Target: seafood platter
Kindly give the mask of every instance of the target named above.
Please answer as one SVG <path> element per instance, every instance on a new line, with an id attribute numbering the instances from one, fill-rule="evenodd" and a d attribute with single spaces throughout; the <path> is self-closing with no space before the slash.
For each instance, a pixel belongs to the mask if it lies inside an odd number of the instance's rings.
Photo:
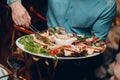
<path id="1" fill-rule="evenodd" d="M 106 42 L 102 41 L 100 38 L 93 36 L 90 37 L 85 35 L 80 35 L 73 33 L 69 34 L 64 28 L 58 27 L 57 28 L 49 27 L 48 29 L 42 32 L 40 32 L 41 35 L 34 33 L 36 34 L 25 35 L 21 37 L 20 37 L 16 40 L 16 44 L 19 48 L 28 53 L 36 56 L 49 58 L 64 59 L 79 59 L 92 57 L 100 54 L 104 52 L 106 48 Z"/>

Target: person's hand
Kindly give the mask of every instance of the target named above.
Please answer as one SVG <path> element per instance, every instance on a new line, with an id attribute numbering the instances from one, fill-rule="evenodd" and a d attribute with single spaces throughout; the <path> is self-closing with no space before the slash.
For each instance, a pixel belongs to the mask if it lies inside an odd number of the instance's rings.
<path id="1" fill-rule="evenodd" d="M 119 46 L 120 34 L 120 27 L 119 26 L 116 26 L 112 27 L 109 33 L 107 39 L 112 43 L 107 44 L 109 47 L 117 50 Z"/>
<path id="2" fill-rule="evenodd" d="M 15 24 L 18 25 L 29 28 L 29 26 L 31 23 L 31 18 L 28 12 L 27 11 L 20 2 L 13 2 L 10 6 L 12 10 L 12 18 Z"/>
<path id="3" fill-rule="evenodd" d="M 114 78 L 117 80 L 120 80 L 120 62 L 116 62 L 113 69 L 114 74 Z"/>
<path id="4" fill-rule="evenodd" d="M 116 61 L 116 62 L 113 68 L 113 74 L 115 75 L 111 75 L 113 76 L 109 79 L 112 80 L 120 80 L 120 62 Z"/>
<path id="5" fill-rule="evenodd" d="M 115 76 L 114 75 L 109 79 L 112 80 L 117 80 Z"/>
<path id="6" fill-rule="evenodd" d="M 120 80 L 120 62 L 118 61 L 117 61 L 113 69 L 115 77 L 118 79 L 116 80 Z"/>

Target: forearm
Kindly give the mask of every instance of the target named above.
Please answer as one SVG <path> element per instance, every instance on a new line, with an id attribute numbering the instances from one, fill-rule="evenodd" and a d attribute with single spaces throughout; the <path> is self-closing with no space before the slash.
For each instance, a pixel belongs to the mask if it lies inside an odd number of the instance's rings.
<path id="1" fill-rule="evenodd" d="M 14 2 L 18 1 L 21 2 L 21 0 L 7 0 L 7 4 L 10 5 Z"/>

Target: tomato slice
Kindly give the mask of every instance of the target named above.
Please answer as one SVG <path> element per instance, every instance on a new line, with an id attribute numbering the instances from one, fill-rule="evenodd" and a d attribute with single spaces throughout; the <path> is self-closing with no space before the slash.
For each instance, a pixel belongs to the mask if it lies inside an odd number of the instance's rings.
<path id="1" fill-rule="evenodd" d="M 58 53 L 58 49 L 55 49 L 50 51 L 50 55 L 53 56 Z"/>

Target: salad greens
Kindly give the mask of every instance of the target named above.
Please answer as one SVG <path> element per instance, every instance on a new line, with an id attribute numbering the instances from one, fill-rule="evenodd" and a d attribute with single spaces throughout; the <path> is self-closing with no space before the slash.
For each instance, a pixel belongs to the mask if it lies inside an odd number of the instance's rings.
<path id="1" fill-rule="evenodd" d="M 44 54 L 45 55 L 49 55 L 50 50 L 42 48 L 38 43 L 35 43 L 33 39 L 35 38 L 31 35 L 27 35 L 25 36 L 24 36 L 21 38 L 20 39 L 18 42 L 23 45 L 24 45 L 24 49 L 33 53 Z"/>

